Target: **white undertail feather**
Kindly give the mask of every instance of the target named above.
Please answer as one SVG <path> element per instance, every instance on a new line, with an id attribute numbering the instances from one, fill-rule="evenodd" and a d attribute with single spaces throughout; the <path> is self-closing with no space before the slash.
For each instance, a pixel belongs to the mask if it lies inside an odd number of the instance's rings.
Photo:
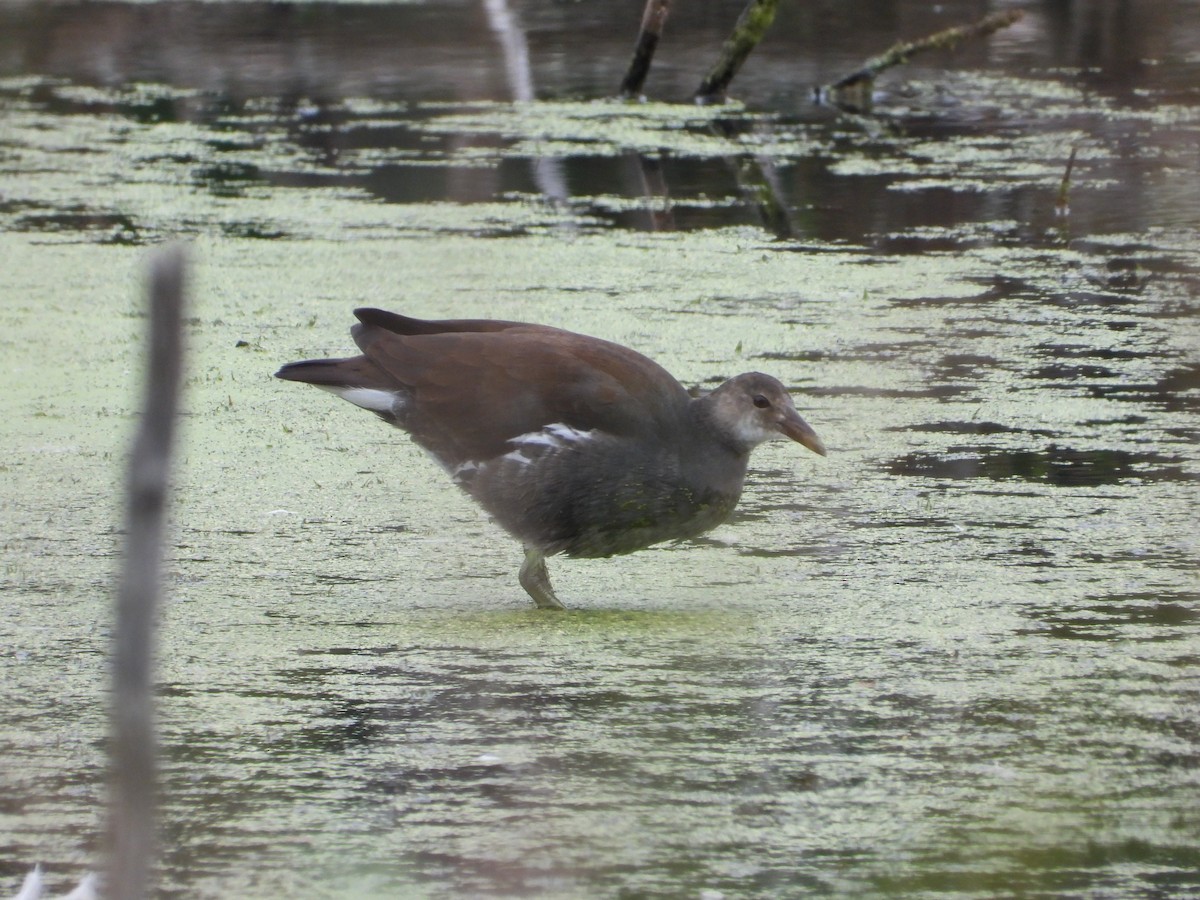
<path id="1" fill-rule="evenodd" d="M 361 387 L 350 387 L 318 384 L 316 386 L 335 394 L 344 400 L 369 411 L 381 413 L 393 413 L 403 405 L 402 395 L 391 391 Z"/>

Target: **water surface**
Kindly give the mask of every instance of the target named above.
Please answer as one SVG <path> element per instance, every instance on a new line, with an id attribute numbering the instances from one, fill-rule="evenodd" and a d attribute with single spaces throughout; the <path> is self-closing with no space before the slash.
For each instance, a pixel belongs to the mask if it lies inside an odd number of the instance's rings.
<path id="1" fill-rule="evenodd" d="M 120 536 L 120 482 L 141 364 L 141 266 L 154 244 L 180 238 L 192 247 L 188 380 L 160 642 L 163 848 L 159 897 L 374 897 L 1190 896 L 1200 891 L 1200 601 L 1196 517 L 1200 384 L 1197 138 L 1200 134 L 1200 16 L 1194 3 L 1032 3 L 1018 27 L 884 76 L 869 117 L 812 105 L 811 92 L 892 43 L 975 18 L 977 3 L 886 3 L 844 12 L 787 9 L 734 84 L 736 103 L 712 110 L 686 103 L 741 4 L 675 10 L 642 105 L 613 102 L 642 4 L 13 3 L 0 9 L 0 339 L 5 370 L 0 583 L 0 892 L 40 860 L 57 889 L 98 865 L 104 799 L 105 657 Z M 702 387 L 749 368 L 780 376 L 831 449 L 827 460 L 778 444 L 762 448 L 735 519 L 703 539 L 612 560 L 552 562 L 566 615 L 536 612 L 515 582 L 520 551 L 399 434 L 327 395 L 270 378 L 283 361 L 350 351 L 350 310 L 363 302 L 424 316 L 493 316 L 553 323 L 630 344 Z M 1055 208 L 1071 148 L 1076 152 L 1066 217 Z"/>

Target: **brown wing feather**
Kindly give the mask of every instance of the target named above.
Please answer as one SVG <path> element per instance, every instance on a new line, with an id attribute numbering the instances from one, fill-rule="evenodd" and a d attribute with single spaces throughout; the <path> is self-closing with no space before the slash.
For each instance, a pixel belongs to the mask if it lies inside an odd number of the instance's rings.
<path id="1" fill-rule="evenodd" d="M 516 327 L 539 327 L 511 321 L 479 319 L 457 320 L 422 320 L 375 308 L 359 308 L 353 311 L 358 320 L 365 325 L 378 327 L 400 335 L 425 335 L 455 332 L 494 332 Z M 358 326 L 351 332 L 356 334 Z"/>
<path id="2" fill-rule="evenodd" d="M 635 351 L 609 342 L 544 326 L 480 321 L 486 330 L 474 330 L 475 320 L 458 320 L 436 323 L 398 317 L 383 322 L 371 312 L 355 330 L 355 339 L 369 362 L 408 397 L 404 424 L 414 438 L 451 465 L 494 457 L 511 449 L 508 440 L 558 422 L 582 430 L 598 429 L 611 434 L 655 435 L 679 427 L 676 419 L 688 396 L 682 386 L 663 368 Z"/>

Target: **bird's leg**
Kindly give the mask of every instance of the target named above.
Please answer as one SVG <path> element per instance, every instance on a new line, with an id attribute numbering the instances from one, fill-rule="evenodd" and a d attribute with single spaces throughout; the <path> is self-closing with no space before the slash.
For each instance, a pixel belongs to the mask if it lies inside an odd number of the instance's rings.
<path id="1" fill-rule="evenodd" d="M 519 571 L 519 582 L 533 600 L 537 607 L 543 609 L 566 609 L 556 596 L 550 582 L 543 552 L 535 548 L 525 547 L 526 555 Z"/>

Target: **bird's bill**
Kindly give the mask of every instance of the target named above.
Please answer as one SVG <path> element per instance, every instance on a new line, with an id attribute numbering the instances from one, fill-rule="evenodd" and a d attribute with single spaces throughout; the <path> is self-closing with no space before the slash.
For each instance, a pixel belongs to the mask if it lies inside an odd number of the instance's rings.
<path id="1" fill-rule="evenodd" d="M 821 439 L 810 425 L 797 413 L 791 410 L 790 414 L 779 425 L 780 430 L 783 435 L 799 443 L 818 455 L 826 456 L 826 448 Z"/>

